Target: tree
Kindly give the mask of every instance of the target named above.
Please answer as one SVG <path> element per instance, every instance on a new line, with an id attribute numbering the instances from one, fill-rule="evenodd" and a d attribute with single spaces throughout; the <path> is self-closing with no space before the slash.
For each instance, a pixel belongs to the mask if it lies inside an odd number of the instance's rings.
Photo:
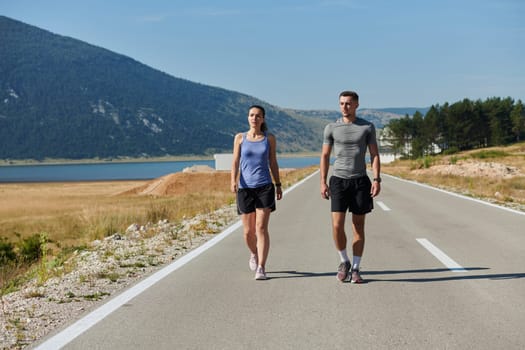
<path id="1" fill-rule="evenodd" d="M 493 97 L 485 101 L 483 105 L 484 107 L 484 111 L 488 116 L 488 122 L 490 130 L 490 141 L 489 145 L 494 146 L 507 144 L 513 141 L 512 124 L 510 116 L 513 104 L 513 100 L 509 97 L 502 100 L 500 97 Z"/>
<path id="2" fill-rule="evenodd" d="M 439 105 L 432 105 L 426 114 L 424 118 L 425 122 L 425 126 L 430 148 L 428 153 L 433 153 L 434 149 L 434 145 L 438 145 L 440 149 L 445 149 L 444 140 L 444 122 L 440 115 Z"/>
<path id="3" fill-rule="evenodd" d="M 426 151 L 428 147 L 428 140 L 426 134 L 425 126 L 423 116 L 418 110 L 413 116 L 411 120 L 410 126 L 411 130 L 410 132 L 412 137 L 411 152 L 411 158 L 418 158 L 426 155 Z"/>
<path id="4" fill-rule="evenodd" d="M 404 156 L 411 156 L 411 147 L 412 129 L 412 125 L 411 120 L 407 114 L 404 118 L 397 119 L 391 120 L 389 124 L 388 123 L 389 135 L 390 135 L 393 149 L 396 154 L 398 153 Z"/>
<path id="5" fill-rule="evenodd" d="M 515 137 L 515 142 L 519 142 L 523 133 L 525 132 L 525 109 L 521 100 L 518 100 L 514 106 L 511 112 L 510 117 L 512 125 L 512 131 Z"/>

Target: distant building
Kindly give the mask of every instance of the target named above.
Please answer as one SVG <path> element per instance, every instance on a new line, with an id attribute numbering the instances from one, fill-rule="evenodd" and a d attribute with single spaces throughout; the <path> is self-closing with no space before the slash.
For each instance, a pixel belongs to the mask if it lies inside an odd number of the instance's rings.
<path id="1" fill-rule="evenodd" d="M 231 153 L 222 153 L 220 154 L 214 154 L 215 164 L 215 170 L 231 170 L 231 166 L 233 161 L 233 154 Z"/>

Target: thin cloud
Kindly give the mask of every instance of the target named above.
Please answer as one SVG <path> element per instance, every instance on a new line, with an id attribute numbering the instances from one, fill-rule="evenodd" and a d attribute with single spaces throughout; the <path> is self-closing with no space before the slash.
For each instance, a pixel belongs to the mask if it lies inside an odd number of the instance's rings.
<path id="1" fill-rule="evenodd" d="M 324 7 L 340 7 L 356 9 L 360 8 L 364 8 L 366 7 L 361 4 L 360 5 L 357 1 L 349 0 L 324 0 L 320 2 L 320 5 Z"/>
<path id="2" fill-rule="evenodd" d="M 163 14 L 164 15 L 149 15 L 143 16 L 138 18 L 138 21 L 141 22 L 153 23 L 162 22 L 168 19 L 171 16 L 167 15 Z"/>
<path id="3" fill-rule="evenodd" d="M 225 9 L 209 7 L 204 8 L 188 8 L 182 9 L 176 12 L 166 13 L 162 14 L 158 14 L 145 15 L 138 18 L 138 22 L 143 22 L 154 23 L 163 22 L 175 17 L 185 17 L 189 16 L 194 17 L 215 17 L 232 16 L 236 16 L 242 14 L 242 11 L 238 9 Z"/>

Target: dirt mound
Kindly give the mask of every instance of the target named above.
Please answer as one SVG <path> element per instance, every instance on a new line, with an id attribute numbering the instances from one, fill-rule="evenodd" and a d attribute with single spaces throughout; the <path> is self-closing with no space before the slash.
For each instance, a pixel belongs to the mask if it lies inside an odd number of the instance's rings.
<path id="1" fill-rule="evenodd" d="M 213 172 L 216 170 L 206 165 L 194 165 L 190 167 L 188 167 L 183 169 L 182 172 L 186 173 L 205 172 Z"/>
<path id="2" fill-rule="evenodd" d="M 123 195 L 145 195 L 160 196 L 177 195 L 189 193 L 195 193 L 211 191 L 229 191 L 230 185 L 230 172 L 218 171 L 208 171 L 204 172 L 180 172 L 169 174 L 159 178 L 150 181 L 143 185 L 121 193 Z"/>
<path id="3" fill-rule="evenodd" d="M 442 175 L 453 175 L 462 176 L 479 177 L 502 178 L 511 178 L 520 175 L 520 171 L 518 168 L 500 163 L 492 162 L 463 161 L 455 164 L 439 165 L 434 165 L 427 169 L 419 169 L 414 171 L 414 173 L 421 174 L 436 172 Z"/>

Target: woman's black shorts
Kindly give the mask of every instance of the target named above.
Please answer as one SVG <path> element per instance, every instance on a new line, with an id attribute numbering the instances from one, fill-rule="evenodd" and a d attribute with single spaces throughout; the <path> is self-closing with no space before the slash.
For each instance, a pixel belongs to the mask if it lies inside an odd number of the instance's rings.
<path id="1" fill-rule="evenodd" d="M 365 176 L 357 178 L 347 179 L 331 176 L 329 182 L 329 186 L 331 198 L 331 212 L 344 212 L 347 210 L 355 214 L 360 215 L 371 212 L 373 208 L 373 200 L 371 194 L 371 182 L 368 176 Z"/>
<path id="2" fill-rule="evenodd" d="M 270 184 L 255 188 L 244 188 L 238 189 L 237 196 L 237 208 L 238 214 L 247 214 L 255 211 L 256 208 L 269 208 L 274 212 L 276 208 L 275 197 L 275 188 L 272 182 Z"/>

